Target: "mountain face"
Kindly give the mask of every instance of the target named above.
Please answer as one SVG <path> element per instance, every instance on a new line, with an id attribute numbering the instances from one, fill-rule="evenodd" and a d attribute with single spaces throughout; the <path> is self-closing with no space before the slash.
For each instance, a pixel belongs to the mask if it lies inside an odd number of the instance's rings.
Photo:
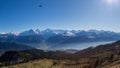
<path id="1" fill-rule="evenodd" d="M 35 33 L 32 29 L 28 31 L 25 31 L 19 34 L 19 36 L 26 36 L 37 35 L 37 33 Z"/>
<path id="2" fill-rule="evenodd" d="M 14 43 L 2 42 L 0 42 L 0 50 L 10 51 L 9 50 L 11 51 L 12 50 L 16 51 L 15 50 L 19 51 L 17 50 L 20 50 L 33 49 L 35 48 L 29 46 L 20 44 Z"/>
<path id="3" fill-rule="evenodd" d="M 113 32 L 109 31 L 105 31 L 101 30 L 102 31 L 94 30 L 85 31 L 83 30 L 70 30 L 72 31 L 66 30 L 54 30 L 48 29 L 41 31 L 39 29 L 35 30 L 30 29 L 30 30 L 22 32 L 18 34 L 10 33 L 1 33 L 0 36 L 0 42 L 13 42 L 22 44 L 26 44 L 37 48 L 43 46 L 43 44 L 49 46 L 49 47 L 52 46 L 56 45 L 60 44 L 59 45 L 63 44 L 78 43 L 89 42 L 104 41 L 111 41 L 120 40 L 120 33 Z M 35 45 L 37 46 L 34 46 Z"/>
<path id="4" fill-rule="evenodd" d="M 26 45 L 14 43 L 3 42 L 0 42 L 0 57 L 4 52 L 9 51 L 18 51 L 31 49 L 36 49 L 34 48 Z"/>

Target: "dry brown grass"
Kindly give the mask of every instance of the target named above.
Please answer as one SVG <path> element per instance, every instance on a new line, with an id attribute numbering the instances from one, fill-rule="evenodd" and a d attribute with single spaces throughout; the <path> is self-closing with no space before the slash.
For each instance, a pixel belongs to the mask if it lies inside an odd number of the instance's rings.
<path id="1" fill-rule="evenodd" d="M 81 68 L 80 65 L 76 65 L 72 62 L 73 61 L 69 62 L 65 60 L 58 60 L 60 61 L 56 60 L 52 60 L 44 59 L 43 60 L 39 60 L 31 61 L 27 63 L 23 63 L 19 64 L 6 67 L 0 67 L 3 68 Z"/>
<path id="2" fill-rule="evenodd" d="M 62 68 L 62 65 L 58 64 L 55 64 L 55 61 L 46 59 L 42 59 L 44 60 L 39 60 L 31 61 L 27 63 L 23 63 L 19 64 L 6 67 L 0 67 L 3 68 Z"/>

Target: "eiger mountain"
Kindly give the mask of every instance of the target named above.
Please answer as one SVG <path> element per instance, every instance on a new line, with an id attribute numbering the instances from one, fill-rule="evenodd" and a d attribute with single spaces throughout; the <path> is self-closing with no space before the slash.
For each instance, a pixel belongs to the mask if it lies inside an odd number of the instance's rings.
<path id="1" fill-rule="evenodd" d="M 0 33 L 0 42 L 13 42 L 22 44 L 26 44 L 34 47 L 37 47 L 45 45 L 48 46 L 52 46 L 58 44 L 62 44 L 77 43 L 89 42 L 104 41 L 111 41 L 120 40 L 120 33 L 112 32 L 112 31 L 96 30 L 87 30 L 89 31 L 81 30 L 70 30 L 72 31 L 68 30 L 54 30 L 50 29 L 42 30 L 42 31 L 38 29 L 34 30 L 30 29 L 30 30 L 19 33 L 18 34 L 14 33 Z"/>

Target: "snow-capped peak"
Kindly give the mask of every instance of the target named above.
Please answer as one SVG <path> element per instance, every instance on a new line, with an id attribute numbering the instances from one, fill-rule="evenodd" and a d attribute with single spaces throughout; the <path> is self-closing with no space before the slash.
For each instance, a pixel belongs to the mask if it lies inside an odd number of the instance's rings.
<path id="1" fill-rule="evenodd" d="M 25 31 L 20 33 L 19 36 L 27 36 L 32 35 L 36 35 L 35 31 L 33 29 L 29 29 L 31 30 Z"/>
<path id="2" fill-rule="evenodd" d="M 41 32 L 39 29 L 36 29 L 34 32 L 39 35 Z"/>
<path id="3" fill-rule="evenodd" d="M 70 31 L 67 32 L 62 35 L 67 36 L 75 36 L 75 33 L 74 33 Z"/>
<path id="4" fill-rule="evenodd" d="M 16 32 L 10 32 L 5 34 L 12 35 L 16 35 L 16 36 L 20 34 Z"/>
<path id="5" fill-rule="evenodd" d="M 7 34 L 4 32 L 0 32 L 0 34 Z"/>

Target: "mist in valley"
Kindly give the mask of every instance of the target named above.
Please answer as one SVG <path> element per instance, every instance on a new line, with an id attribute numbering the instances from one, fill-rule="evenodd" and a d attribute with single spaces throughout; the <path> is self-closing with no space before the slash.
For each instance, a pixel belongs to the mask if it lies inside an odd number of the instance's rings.
<path id="1" fill-rule="evenodd" d="M 97 42 L 91 42 L 79 43 L 75 43 L 61 44 L 49 44 L 49 45 L 45 43 L 40 44 L 42 43 L 36 44 L 29 44 L 27 45 L 31 45 L 34 46 L 32 45 L 36 46 L 37 49 L 48 50 L 62 50 L 71 49 L 80 50 L 90 47 L 95 47 L 100 45 L 109 44 L 114 42 L 116 41 L 99 41 Z"/>

